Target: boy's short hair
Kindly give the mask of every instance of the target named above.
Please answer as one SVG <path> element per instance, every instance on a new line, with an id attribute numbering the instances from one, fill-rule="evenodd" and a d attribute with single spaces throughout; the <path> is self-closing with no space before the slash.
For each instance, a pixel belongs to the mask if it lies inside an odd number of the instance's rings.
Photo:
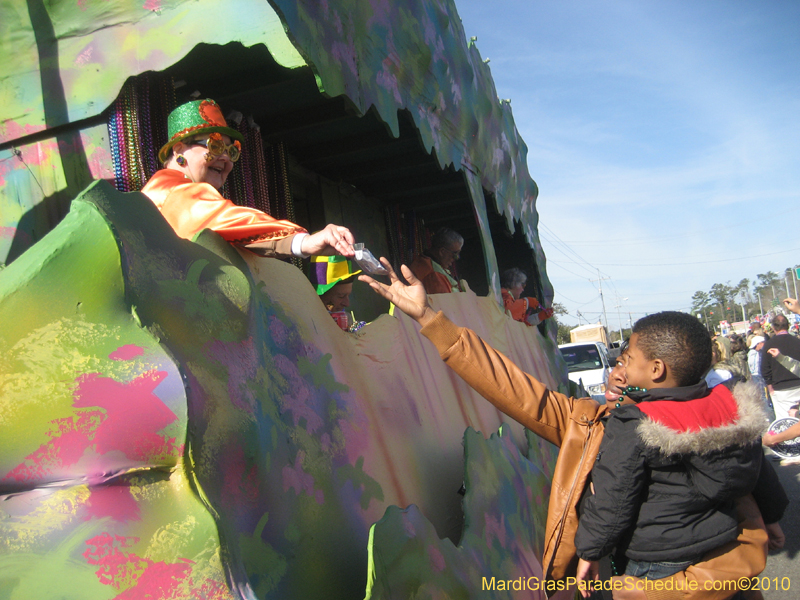
<path id="1" fill-rule="evenodd" d="M 637 321 L 634 325 L 632 333 L 638 335 L 637 346 L 648 360 L 660 359 L 670 368 L 679 386 L 693 385 L 699 382 L 711 366 L 712 356 L 712 343 L 704 326 L 694 317 L 688 314 L 674 311 L 665 311 L 647 316 Z"/>

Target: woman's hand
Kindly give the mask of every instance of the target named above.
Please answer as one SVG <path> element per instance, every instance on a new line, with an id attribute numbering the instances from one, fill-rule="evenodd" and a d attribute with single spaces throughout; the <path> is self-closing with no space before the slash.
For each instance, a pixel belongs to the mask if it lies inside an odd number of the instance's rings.
<path id="1" fill-rule="evenodd" d="M 413 274 L 407 266 L 401 265 L 402 274 L 409 283 L 409 286 L 400 281 L 387 259 L 381 257 L 380 262 L 388 270 L 390 285 L 383 284 L 367 275 L 360 275 L 358 279 L 368 284 L 380 295 L 391 302 L 400 310 L 424 326 L 436 315 L 429 305 L 426 292 L 423 285 Z"/>
<path id="2" fill-rule="evenodd" d="M 332 224 L 328 224 L 325 228 L 303 238 L 301 245 L 301 250 L 304 255 L 331 255 L 338 254 L 349 258 L 354 256 L 355 253 L 352 247 L 355 242 L 353 234 L 345 227 Z"/>

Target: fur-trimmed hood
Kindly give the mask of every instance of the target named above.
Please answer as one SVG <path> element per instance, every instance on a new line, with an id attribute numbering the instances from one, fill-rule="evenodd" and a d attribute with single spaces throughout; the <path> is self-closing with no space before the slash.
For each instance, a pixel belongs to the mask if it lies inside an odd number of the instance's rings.
<path id="1" fill-rule="evenodd" d="M 737 445 L 747 445 L 758 441 L 766 430 L 769 422 L 759 391 L 754 382 L 738 383 L 731 391 L 723 385 L 718 385 L 705 397 L 689 400 L 660 400 L 640 403 L 638 407 L 644 415 L 636 430 L 645 447 L 658 448 L 663 455 L 705 454 Z"/>

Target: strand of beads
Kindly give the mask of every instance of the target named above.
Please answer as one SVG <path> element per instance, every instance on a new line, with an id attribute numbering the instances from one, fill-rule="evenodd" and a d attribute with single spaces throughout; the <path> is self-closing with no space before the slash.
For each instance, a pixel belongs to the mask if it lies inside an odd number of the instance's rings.
<path id="1" fill-rule="evenodd" d="M 633 393 L 638 392 L 647 392 L 647 388 L 642 388 L 635 386 L 628 386 L 623 390 L 623 394 Z"/>
<path id="2" fill-rule="evenodd" d="M 115 100 L 109 113 L 108 123 L 109 143 L 115 176 L 115 187 L 120 191 L 124 191 L 123 187 L 124 185 L 121 161 L 121 149 L 118 138 L 117 131 L 117 120 L 119 117 L 118 100 Z"/>
<path id="3" fill-rule="evenodd" d="M 271 215 L 270 197 L 269 192 L 267 170 L 263 142 L 260 133 L 260 128 L 255 124 L 253 128 L 254 132 L 251 143 L 251 155 L 255 166 L 254 171 L 255 180 L 254 183 L 254 202 L 256 207 L 266 213 Z"/>
<path id="4" fill-rule="evenodd" d="M 122 176 L 121 191 L 126 192 L 130 191 L 129 182 L 129 159 L 127 151 L 127 142 L 125 138 L 124 117 L 125 106 L 122 96 L 119 99 L 119 107 L 116 122 L 117 143 L 120 149 L 120 165 Z"/>
<path id="5" fill-rule="evenodd" d="M 156 150 L 153 143 L 151 100 L 154 75 L 150 73 L 145 73 L 140 78 L 139 86 L 140 90 L 139 98 L 140 100 L 138 126 L 141 137 L 140 157 L 141 157 L 144 174 L 144 179 L 147 180 L 154 175 L 158 167 L 156 160 Z"/>

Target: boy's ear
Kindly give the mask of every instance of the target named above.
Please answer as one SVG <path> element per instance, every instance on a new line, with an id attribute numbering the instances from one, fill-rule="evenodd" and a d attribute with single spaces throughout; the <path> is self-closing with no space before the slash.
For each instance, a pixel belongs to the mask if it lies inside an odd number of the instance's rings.
<path id="1" fill-rule="evenodd" d="M 652 359 L 651 364 L 650 373 L 651 379 L 654 383 L 658 383 L 662 382 L 666 379 L 667 373 L 667 368 L 665 363 L 660 359 Z"/>

